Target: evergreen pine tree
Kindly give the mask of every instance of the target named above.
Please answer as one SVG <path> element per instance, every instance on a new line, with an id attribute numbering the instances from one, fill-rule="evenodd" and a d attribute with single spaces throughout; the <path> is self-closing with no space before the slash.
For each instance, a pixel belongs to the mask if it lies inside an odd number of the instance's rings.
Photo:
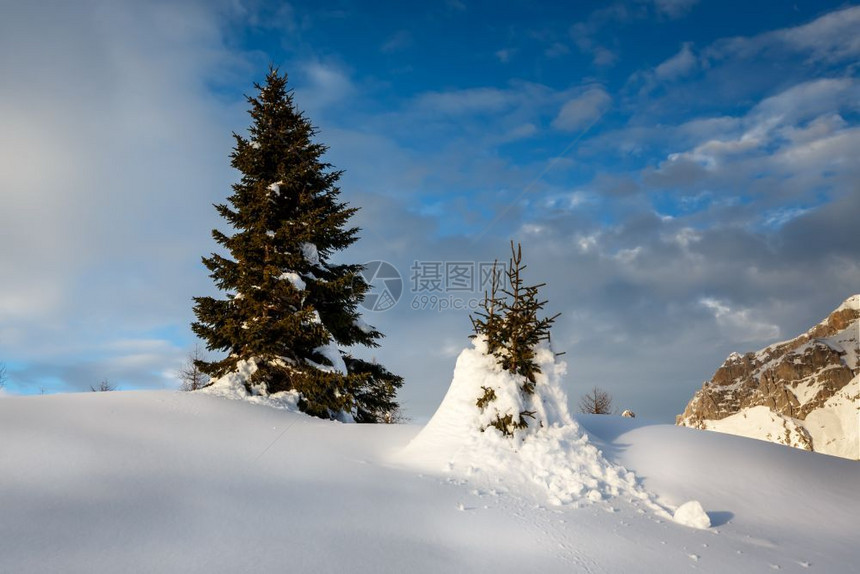
<path id="1" fill-rule="evenodd" d="M 252 121 L 247 138 L 237 134 L 230 164 L 242 174 L 227 203 L 214 206 L 235 232 L 231 235 L 213 229 L 213 237 L 230 255 L 213 254 L 202 259 L 217 287 L 225 293 L 225 298 L 196 297 L 194 309 L 197 319 L 191 326 L 209 349 L 228 352 L 223 360 L 196 362 L 202 371 L 214 378 L 236 371 L 243 360 L 254 371 L 246 383 L 247 389 L 265 393 L 294 390 L 302 394 L 298 406 L 308 414 L 326 418 L 352 417 L 359 422 L 378 422 L 398 407 L 394 397 L 403 380 L 378 364 L 355 358 L 340 349 L 355 345 L 377 347 L 381 333 L 359 320 L 358 306 L 369 287 L 362 276 L 360 264 L 331 264 L 330 256 L 357 241 L 359 228 L 347 226 L 356 209 L 340 201 L 337 183 L 342 173 L 321 159 L 327 148 L 313 141 L 317 131 L 296 106 L 285 75 L 272 68 L 264 85 L 254 84 L 258 94 L 247 98 Z"/>
<path id="2" fill-rule="evenodd" d="M 518 376 L 521 382 L 519 390 L 527 398 L 534 394 L 537 374 L 541 371 L 535 359 L 535 351 L 539 342 L 550 339 L 550 329 L 559 314 L 549 317 L 538 317 L 548 301 L 539 300 L 538 293 L 543 283 L 531 286 L 524 285 L 522 274 L 526 267 L 522 260 L 521 244 L 514 245 L 512 240 L 511 245 L 512 254 L 506 271 L 507 287 L 501 287 L 497 270 L 494 264 L 491 286 L 482 303 L 481 308 L 472 319 L 475 336 L 481 336 L 486 340 L 488 352 L 494 356 L 503 369 Z M 534 411 L 523 410 L 515 417 L 513 413 L 499 414 L 491 424 L 507 436 L 512 436 L 515 430 L 529 427 L 527 418 L 533 417 Z M 496 393 L 492 388 L 482 387 L 484 394 L 477 398 L 476 405 L 483 411 L 496 400 Z"/>

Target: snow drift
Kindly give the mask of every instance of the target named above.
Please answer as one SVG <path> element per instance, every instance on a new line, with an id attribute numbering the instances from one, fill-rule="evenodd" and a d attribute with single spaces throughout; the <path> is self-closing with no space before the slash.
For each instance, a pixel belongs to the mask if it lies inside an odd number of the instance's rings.
<path id="1" fill-rule="evenodd" d="M 484 338 L 476 337 L 471 348 L 464 349 L 458 357 L 451 385 L 439 408 L 426 426 L 402 453 L 402 460 L 425 471 L 449 473 L 489 488 L 530 488 L 553 505 L 582 505 L 620 496 L 639 503 L 662 516 L 669 516 L 639 485 L 634 473 L 607 461 L 570 416 L 562 380 L 566 372 L 566 363 L 558 360 L 548 344 L 543 343 L 537 347 L 536 362 L 541 369 L 536 378 L 535 392 L 524 399 L 518 388 L 521 378 L 503 369 L 488 351 Z M 490 425 L 498 414 L 519 413 L 525 411 L 534 413 L 528 428 L 516 430 L 513 437 L 507 437 Z M 497 398 L 485 409 L 478 408 L 475 400 L 490 388 Z"/>

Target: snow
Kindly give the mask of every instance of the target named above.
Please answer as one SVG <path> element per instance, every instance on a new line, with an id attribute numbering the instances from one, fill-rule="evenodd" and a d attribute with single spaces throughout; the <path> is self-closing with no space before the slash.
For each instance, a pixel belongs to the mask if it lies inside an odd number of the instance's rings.
<path id="1" fill-rule="evenodd" d="M 767 549 L 775 553 L 766 561 L 794 569 L 802 562 L 810 563 L 819 572 L 853 572 L 860 553 L 856 546 L 856 517 L 860 507 L 855 487 L 860 482 L 860 466 L 856 462 L 741 437 L 631 419 L 612 420 L 603 416 L 582 416 L 580 422 L 587 430 L 609 442 L 604 450 L 612 460 L 635 470 L 649 490 L 660 494 L 660 501 L 670 505 L 693 499 L 699 500 L 708 512 L 718 539 L 726 537 L 745 543 L 746 548 L 737 548 L 746 554 Z M 734 571 L 727 564 L 722 571 Z"/>
<path id="2" fill-rule="evenodd" d="M 814 399 L 818 394 L 822 390 L 819 383 L 813 379 L 808 379 L 788 388 L 795 396 L 799 404 L 803 405 Z"/>
<path id="3" fill-rule="evenodd" d="M 320 370 L 328 372 L 335 372 L 343 374 L 347 374 L 347 369 L 342 355 L 335 342 L 331 340 L 326 344 L 313 350 L 324 357 L 329 361 L 330 365 L 319 364 L 307 361 Z"/>
<path id="4" fill-rule="evenodd" d="M 851 296 L 842 303 L 836 310 L 837 311 L 849 310 L 860 311 L 860 294 L 856 294 Z"/>
<path id="5" fill-rule="evenodd" d="M 347 369 L 343 357 L 334 340 L 330 339 L 327 343 L 314 349 L 314 352 L 323 356 L 329 361 L 330 365 L 321 364 L 308 360 L 307 361 L 310 365 L 322 371 L 329 372 L 335 372 L 347 374 Z M 318 311 L 314 310 L 312 316 L 312 323 L 321 323 L 321 319 L 319 315 Z"/>
<path id="6" fill-rule="evenodd" d="M 366 322 L 363 318 L 358 317 L 353 321 L 354 326 L 358 328 L 361 331 L 366 334 L 370 334 L 375 329 L 371 325 Z"/>
<path id="7" fill-rule="evenodd" d="M 860 375 L 854 377 L 846 386 L 827 400 L 821 407 L 814 410 L 807 415 L 804 426 L 812 437 L 816 451 L 855 460 L 860 459 Z"/>
<path id="8" fill-rule="evenodd" d="M 742 436 L 759 440 L 776 442 L 778 440 L 784 444 L 798 448 L 805 448 L 803 438 L 805 434 L 803 422 L 779 414 L 772 411 L 766 406 L 762 405 L 743 409 L 734 414 L 719 420 L 704 420 L 704 428 L 708 430 Z"/>
<path id="9" fill-rule="evenodd" d="M 307 262 L 313 266 L 320 266 L 320 259 L 318 250 L 316 246 L 312 243 L 302 243 L 301 248 L 303 256 Z"/>
<path id="10" fill-rule="evenodd" d="M 269 394 L 264 386 L 251 386 L 251 392 L 245 387 L 250 378 L 258 369 L 256 360 L 238 360 L 235 370 L 215 380 L 208 386 L 195 392 L 235 400 L 241 400 L 251 403 L 299 413 L 298 404 L 301 395 L 295 391 L 287 391 Z"/>
<path id="11" fill-rule="evenodd" d="M 705 529 L 709 528 L 711 525 L 710 519 L 699 501 L 693 500 L 681 505 L 674 513 L 673 518 L 677 523 L 694 528 Z"/>
<path id="12" fill-rule="evenodd" d="M 347 425 L 200 392 L 129 391 L 3 398 L 0 405 L 0 571 L 20 573 L 203 572 L 492 572 L 671 573 L 688 571 L 758 573 L 777 567 L 784 571 L 853 572 L 860 557 L 856 542 L 860 466 L 855 462 L 733 436 L 610 416 L 578 416 L 579 427 L 609 463 L 635 471 L 643 486 L 668 507 L 698 499 L 713 524 L 709 530 L 689 528 L 661 518 L 622 495 L 577 505 L 545 506 L 541 492 L 507 481 L 425 474 L 403 463 L 401 452 L 422 429 L 412 425 Z"/>
<path id="13" fill-rule="evenodd" d="M 290 282 L 297 290 L 302 291 L 306 289 L 306 284 L 302 278 L 297 273 L 293 272 L 283 272 L 279 277 L 280 280 L 285 280 Z"/>
<path id="14" fill-rule="evenodd" d="M 644 508 L 668 519 L 668 514 L 638 485 L 634 474 L 605 460 L 600 451 L 591 444 L 568 412 L 566 395 L 561 382 L 566 372 L 566 363 L 557 360 L 549 345 L 543 344 L 537 349 L 536 361 L 540 368 L 532 400 L 525 402 L 518 390 L 519 378 L 502 369 L 495 357 L 487 354 L 487 345 L 483 339 L 475 338 L 471 348 L 464 349 L 458 357 L 451 385 L 439 408 L 426 426 L 402 453 L 402 461 L 425 472 L 490 484 L 501 481 L 510 487 L 535 491 L 544 502 L 554 505 L 583 504 L 623 495 L 640 503 Z M 510 439 L 490 425 L 497 415 L 517 414 L 523 411 L 535 412 L 528 429 L 516 430 Z M 485 389 L 492 389 L 497 397 L 482 413 L 476 405 L 477 398 L 483 395 Z"/>
<path id="15" fill-rule="evenodd" d="M 855 321 L 846 328 L 836 333 L 830 337 L 817 339 L 833 349 L 845 355 L 842 358 L 843 363 L 855 370 L 860 368 L 860 321 Z"/>

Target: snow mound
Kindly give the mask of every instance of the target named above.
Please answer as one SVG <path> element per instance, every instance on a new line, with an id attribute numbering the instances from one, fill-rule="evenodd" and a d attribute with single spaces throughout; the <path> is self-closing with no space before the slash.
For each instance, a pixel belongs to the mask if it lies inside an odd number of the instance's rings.
<path id="1" fill-rule="evenodd" d="M 566 394 L 562 387 L 562 379 L 566 372 L 566 363 L 557 360 L 550 347 L 544 343 L 537 348 L 536 359 L 541 371 L 536 378 L 535 392 L 530 401 L 524 401 L 517 390 L 518 378 L 501 368 L 496 359 L 487 353 L 486 341 L 476 337 L 471 348 L 464 349 L 458 357 L 452 382 L 446 395 L 434 416 L 401 454 L 401 460 L 424 471 L 450 473 L 480 484 L 496 487 L 501 483 L 530 487 L 551 504 L 576 506 L 597 502 L 617 495 L 640 501 L 653 511 L 665 517 L 670 517 L 638 483 L 636 476 L 622 467 L 608 462 L 569 415 Z M 525 411 L 534 411 L 534 419 L 528 419 L 529 428 L 516 431 L 512 439 L 489 425 L 497 413 Z M 483 413 L 475 403 L 487 388 L 494 389 L 497 399 Z"/>
<path id="2" fill-rule="evenodd" d="M 264 386 L 251 386 L 250 393 L 245 385 L 258 368 L 255 360 L 239 360 L 234 371 L 229 373 L 220 378 L 215 380 L 208 386 L 194 392 L 257 404 L 293 412 L 300 412 L 298 405 L 301 395 L 296 391 L 286 391 L 268 395 Z"/>
<path id="3" fill-rule="evenodd" d="M 693 528 L 706 529 L 711 526 L 710 518 L 704 510 L 699 501 L 691 500 L 681 505 L 675 512 L 673 518 L 675 522 Z"/>

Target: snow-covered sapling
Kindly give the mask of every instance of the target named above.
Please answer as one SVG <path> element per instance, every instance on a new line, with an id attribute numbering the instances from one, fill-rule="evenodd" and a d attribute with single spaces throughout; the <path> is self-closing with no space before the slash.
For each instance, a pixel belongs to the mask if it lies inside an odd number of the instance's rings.
<path id="1" fill-rule="evenodd" d="M 514 376 L 518 386 L 517 392 L 520 396 L 519 404 L 527 405 L 535 391 L 536 375 L 540 373 L 540 368 L 536 360 L 536 350 L 539 343 L 549 340 L 551 327 L 559 314 L 549 317 L 539 317 L 547 302 L 539 300 L 538 293 L 543 284 L 528 286 L 524 284 L 522 273 L 526 266 L 522 261 L 522 251 L 520 243 L 515 246 L 512 240 L 511 245 L 512 254 L 506 270 L 507 286 L 501 286 L 501 274 L 494 263 L 490 288 L 486 293 L 480 309 L 471 319 L 476 336 L 485 339 L 488 352 L 496 358 L 501 368 Z M 530 419 L 534 419 L 535 411 L 523 407 L 516 412 L 497 412 L 489 424 L 508 436 L 513 436 L 515 430 L 528 428 Z M 475 401 L 482 414 L 497 402 L 498 397 L 495 388 L 482 387 L 484 393 Z"/>

